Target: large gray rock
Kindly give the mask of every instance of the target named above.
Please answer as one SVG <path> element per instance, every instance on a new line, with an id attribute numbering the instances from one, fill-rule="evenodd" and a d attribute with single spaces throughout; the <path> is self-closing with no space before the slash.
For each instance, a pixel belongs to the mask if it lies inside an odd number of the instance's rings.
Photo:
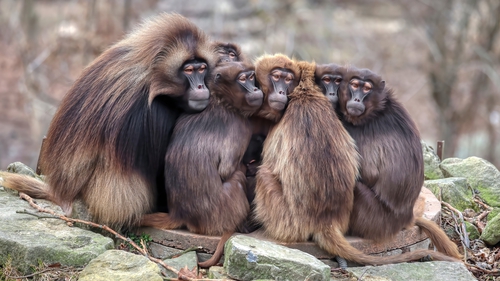
<path id="1" fill-rule="evenodd" d="M 242 235 L 237 235 L 230 238 L 225 246 L 224 265 L 227 275 L 238 280 L 272 279 L 277 280 L 330 280 L 330 267 L 321 262 L 313 256 L 298 250 L 288 248 L 271 242 L 259 240 L 254 238 Z"/>
<path id="2" fill-rule="evenodd" d="M 473 190 L 479 191 L 481 197 L 486 201 L 489 206 L 500 207 L 500 173 L 497 168 L 486 160 L 476 157 L 470 157 L 466 159 L 450 158 L 443 160 L 440 166 L 446 177 L 465 177 Z"/>
<path id="3" fill-rule="evenodd" d="M 484 229 L 480 237 L 480 239 L 490 245 L 494 245 L 500 242 L 500 213 L 493 218 L 493 219 L 489 220 Z"/>
<path id="4" fill-rule="evenodd" d="M 190 251 L 178 257 L 170 259 L 167 259 L 163 260 L 166 264 L 178 270 L 187 266 L 188 269 L 191 270 L 196 269 L 196 271 L 198 267 L 197 260 L 197 256 L 195 251 Z M 171 271 L 164 268 L 164 267 L 160 266 L 163 272 L 167 278 L 177 278 L 177 275 Z"/>
<path id="5" fill-rule="evenodd" d="M 145 257 L 120 250 L 109 250 L 92 260 L 79 275 L 79 281 L 119 281 L 123 280 L 134 281 L 162 281 L 163 279 L 160 274 L 160 270 L 157 264 Z"/>
<path id="6" fill-rule="evenodd" d="M 469 187 L 465 178 L 453 177 L 454 178 L 449 178 L 433 180 L 428 180 L 424 181 L 424 186 L 433 192 L 433 194 L 439 199 L 440 197 L 442 201 L 449 203 L 456 208 L 462 211 L 468 208 L 477 209 L 477 207 L 473 201 L 473 195 L 472 191 Z"/>
<path id="7" fill-rule="evenodd" d="M 29 272 L 31 266 L 38 266 L 40 261 L 48 264 L 57 263 L 69 266 L 84 266 L 92 259 L 109 249 L 113 248 L 113 243 L 111 239 L 87 230 L 69 226 L 61 220 L 52 218 L 38 218 L 32 215 L 17 213 L 15 212 L 26 210 L 35 213 L 36 211 L 25 201 L 21 199 L 11 191 L 7 192 L 4 188 L 0 186 L 0 264 L 4 264 L 10 257 L 14 266 L 24 273 Z M 36 200 L 43 207 L 48 207 L 61 212 L 60 208 L 45 200 Z M 43 215 L 41 212 L 36 214 Z"/>
<path id="8" fill-rule="evenodd" d="M 441 161 L 437 155 L 432 147 L 428 146 L 425 142 L 421 141 L 424 159 L 424 175 L 426 180 L 440 179 L 444 178 L 444 176 L 439 166 Z"/>
<path id="9" fill-rule="evenodd" d="M 42 179 L 42 177 L 41 177 L 35 173 L 35 171 L 28 166 L 21 162 L 15 162 L 8 165 L 7 170 L 8 172 L 26 175 L 40 179 Z"/>
<path id="10" fill-rule="evenodd" d="M 402 280 L 409 281 L 419 281 L 423 280 L 430 281 L 472 281 L 477 280 L 467 269 L 463 263 L 435 261 L 436 262 L 407 263 L 395 264 L 372 267 L 373 266 L 348 268 L 348 271 L 352 272 L 355 277 L 362 278 L 364 281 L 367 276 L 375 279 L 376 278 L 383 278 L 396 281 Z"/>

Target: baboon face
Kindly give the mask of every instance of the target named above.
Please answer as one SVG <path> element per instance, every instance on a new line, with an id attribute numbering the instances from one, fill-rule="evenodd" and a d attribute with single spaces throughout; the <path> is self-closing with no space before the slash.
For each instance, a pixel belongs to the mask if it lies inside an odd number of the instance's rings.
<path id="1" fill-rule="evenodd" d="M 296 78 L 294 74 L 290 70 L 282 68 L 274 68 L 269 74 L 269 79 L 271 87 L 269 94 L 268 101 L 270 106 L 274 109 L 279 110 L 283 110 L 288 103 L 288 99 L 287 95 L 291 93 L 297 84 L 293 82 Z"/>
<path id="2" fill-rule="evenodd" d="M 187 90 L 184 96 L 184 99 L 187 103 L 183 106 L 187 107 L 184 109 L 189 112 L 195 112 L 204 110 L 208 104 L 210 95 L 209 91 L 205 83 L 205 77 L 208 71 L 206 63 L 201 61 L 194 60 L 189 62 L 184 63 L 181 74 L 186 82 Z"/>

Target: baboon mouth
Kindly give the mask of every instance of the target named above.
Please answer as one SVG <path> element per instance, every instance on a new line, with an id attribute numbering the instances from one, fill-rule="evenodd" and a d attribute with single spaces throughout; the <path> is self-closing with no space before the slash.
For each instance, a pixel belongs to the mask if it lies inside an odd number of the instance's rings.
<path id="1" fill-rule="evenodd" d="M 263 93 L 259 90 L 258 90 L 249 95 L 247 99 L 248 104 L 252 106 L 261 106 L 263 102 Z"/>
<path id="2" fill-rule="evenodd" d="M 278 101 L 274 101 L 270 100 L 269 102 L 272 108 L 273 108 L 277 110 L 283 110 L 285 108 L 286 104 L 285 102 Z"/>
<path id="3" fill-rule="evenodd" d="M 209 102 L 209 99 L 202 99 L 194 100 L 196 99 L 191 99 L 188 101 L 188 105 L 192 110 L 199 111 L 200 111 L 206 108 Z"/>
<path id="4" fill-rule="evenodd" d="M 348 114 L 352 116 L 357 116 L 355 117 L 359 116 L 364 113 L 364 108 L 356 107 L 352 106 L 354 107 L 348 107 L 347 110 Z"/>

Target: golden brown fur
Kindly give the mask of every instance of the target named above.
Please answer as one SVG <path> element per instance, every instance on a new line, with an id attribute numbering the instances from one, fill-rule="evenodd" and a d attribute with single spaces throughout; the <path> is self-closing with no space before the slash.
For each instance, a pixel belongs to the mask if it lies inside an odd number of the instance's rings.
<path id="1" fill-rule="evenodd" d="M 433 221 L 424 218 L 423 216 L 425 208 L 425 198 L 421 192 L 414 206 L 413 212 L 414 214 L 414 219 L 413 224 L 408 227 L 415 225 L 421 228 L 424 232 L 429 238 L 438 251 L 458 259 L 462 259 L 463 257 L 458 250 L 456 244 L 452 242 L 443 230 Z"/>
<path id="2" fill-rule="evenodd" d="M 163 158 L 172 128 L 178 115 L 183 111 L 179 106 L 183 102 L 182 97 L 186 92 L 185 82 L 179 77 L 180 68 L 186 61 L 197 60 L 204 61 L 210 70 L 214 65 L 216 59 L 213 45 L 206 35 L 187 19 L 179 15 L 163 13 L 156 17 L 149 19 L 125 38 L 109 48 L 86 68 L 62 101 L 51 123 L 40 159 L 41 170 L 47 177 L 47 184 L 16 176 L 3 174 L 6 186 L 35 196 L 49 199 L 61 205 L 65 211 L 69 213 L 73 200 L 82 198 L 96 222 L 117 227 L 135 225 L 142 215 L 153 210 L 157 186 L 163 187 Z"/>
<path id="3" fill-rule="evenodd" d="M 262 164 L 257 173 L 257 181 L 255 203 L 255 215 L 257 220 L 262 223 L 266 234 L 275 239 L 287 242 L 307 241 L 310 237 L 330 253 L 361 264 L 382 264 L 416 260 L 429 255 L 438 260 L 456 261 L 442 254 L 426 250 L 407 253 L 398 256 L 380 257 L 369 256 L 352 247 L 343 236 L 349 225 L 349 219 L 353 201 L 353 192 L 358 172 L 358 154 L 354 142 L 331 109 L 331 104 L 314 83 L 315 64 L 306 62 L 293 62 L 301 71 L 299 84 L 289 96 L 290 100 L 281 120 L 272 128 L 264 143 Z"/>

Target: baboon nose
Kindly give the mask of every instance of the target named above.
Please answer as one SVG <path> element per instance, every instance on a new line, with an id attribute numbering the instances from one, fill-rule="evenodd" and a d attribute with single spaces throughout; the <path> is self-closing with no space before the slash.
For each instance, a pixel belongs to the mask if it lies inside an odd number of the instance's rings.
<path id="1" fill-rule="evenodd" d="M 198 84 L 198 89 L 202 89 L 203 87 L 204 86 L 200 84 L 199 86 Z"/>

